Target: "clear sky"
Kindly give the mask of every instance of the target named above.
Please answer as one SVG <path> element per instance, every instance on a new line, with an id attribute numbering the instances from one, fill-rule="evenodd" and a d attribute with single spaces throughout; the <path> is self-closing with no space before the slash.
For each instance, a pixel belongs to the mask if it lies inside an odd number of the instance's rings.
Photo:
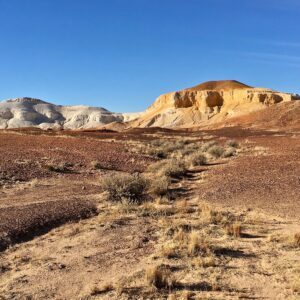
<path id="1" fill-rule="evenodd" d="M 58 104 L 69 105 L 81 104 L 104 107 L 113 111 L 142 111 L 154 101 L 157 96 L 163 93 L 189 87 L 208 80 L 235 79 L 250 85 L 268 87 L 283 91 L 300 93 L 300 0 L 294 0 L 43 0 L 0 0 L 0 99 L 4 99 L 25 96 L 35 97 Z"/>

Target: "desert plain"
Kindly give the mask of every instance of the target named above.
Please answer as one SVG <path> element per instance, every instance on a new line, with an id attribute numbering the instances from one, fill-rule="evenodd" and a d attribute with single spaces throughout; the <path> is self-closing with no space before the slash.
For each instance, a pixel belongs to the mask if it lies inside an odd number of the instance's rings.
<path id="1" fill-rule="evenodd" d="M 230 118 L 217 116 L 215 122 L 210 121 L 217 114 L 215 108 L 206 115 L 204 111 L 195 119 L 190 118 L 199 108 L 175 97 L 184 107 L 177 107 L 179 117 L 187 109 L 188 126 L 183 126 L 181 117 L 167 119 L 167 123 L 179 126 L 158 126 L 167 118 L 158 109 L 165 109 L 173 95 L 146 111 L 144 119 L 137 119 L 127 128 L 118 123 L 89 129 L 81 128 L 72 129 L 27 127 L 1 129 L 0 135 L 0 299 L 243 299 L 300 299 L 300 144 L 299 101 L 276 103 L 277 97 L 264 97 L 275 103 Z M 208 107 L 221 97 L 208 93 Z M 222 108 L 219 102 L 214 107 Z M 201 124 L 204 118 L 209 120 Z"/>

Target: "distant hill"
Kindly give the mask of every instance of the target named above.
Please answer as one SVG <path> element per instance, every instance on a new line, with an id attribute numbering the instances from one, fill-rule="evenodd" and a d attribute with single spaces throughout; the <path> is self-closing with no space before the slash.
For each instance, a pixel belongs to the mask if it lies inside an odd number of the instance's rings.
<path id="1" fill-rule="evenodd" d="M 131 123 L 131 127 L 166 127 L 170 128 L 187 127 L 191 127 L 218 123 L 233 118 L 251 113 L 282 102 L 290 102 L 298 97 L 291 94 L 278 92 L 267 88 L 255 88 L 235 80 L 222 80 L 220 81 L 211 81 L 205 82 L 190 88 L 161 95 L 155 101 L 138 119 Z"/>
<path id="2" fill-rule="evenodd" d="M 279 92 L 265 88 L 255 88 L 235 80 L 222 80 L 220 81 L 210 81 L 202 83 L 193 87 L 161 95 L 154 102 L 148 109 L 141 113 L 113 113 L 101 107 L 77 106 L 66 106 L 56 105 L 37 99 L 27 97 L 8 100 L 0 103 L 0 129 L 28 127 L 38 127 L 42 129 L 101 129 L 122 131 L 129 128 L 142 127 L 185 128 L 225 123 L 230 124 L 233 120 L 237 121 L 247 120 L 245 116 L 249 115 L 248 119 L 254 122 L 260 122 L 255 116 L 262 116 L 266 124 L 268 119 L 274 125 L 274 120 L 269 119 L 262 113 L 256 115 L 257 112 L 269 107 L 273 107 L 272 114 L 275 118 L 284 115 L 285 124 L 295 121 L 295 115 L 292 111 L 293 105 L 290 113 L 281 114 L 279 110 L 284 109 L 285 105 L 277 105 L 281 103 L 287 103 L 300 98 L 300 96 L 292 94 Z M 291 121 L 289 115 L 294 115 Z"/>
<path id="3" fill-rule="evenodd" d="M 83 106 L 64 106 L 56 105 L 37 99 L 25 97 L 26 98 L 20 98 L 8 100 L 0 103 L 0 128 L 4 129 L 9 128 L 32 127 L 39 127 L 43 129 L 54 128 L 58 129 L 63 128 L 68 129 L 87 128 L 107 124 L 113 122 L 122 122 L 124 119 L 122 114 L 113 113 L 103 108 Z"/>

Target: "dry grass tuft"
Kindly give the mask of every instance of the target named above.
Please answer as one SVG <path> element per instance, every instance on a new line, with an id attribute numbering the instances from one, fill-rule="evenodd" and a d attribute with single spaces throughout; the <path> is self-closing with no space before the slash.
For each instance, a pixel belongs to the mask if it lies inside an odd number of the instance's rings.
<path id="1" fill-rule="evenodd" d="M 92 168 L 95 169 L 101 169 L 102 167 L 101 162 L 97 161 L 92 161 L 91 164 Z"/>
<path id="2" fill-rule="evenodd" d="M 242 233 L 242 227 L 240 222 L 235 222 L 237 223 L 228 224 L 226 227 L 226 231 L 227 235 L 229 235 L 237 238 L 240 237 L 241 237 Z"/>
<path id="3" fill-rule="evenodd" d="M 217 266 L 217 262 L 215 257 L 213 256 L 208 256 L 206 257 L 196 257 L 191 261 L 191 265 L 198 268 L 200 267 L 205 268 L 211 267 L 215 267 Z"/>
<path id="4" fill-rule="evenodd" d="M 178 245 L 176 244 L 178 243 L 171 242 L 167 242 L 169 243 L 164 243 L 161 247 L 161 256 L 169 259 L 178 258 L 180 257 L 180 250 Z"/>
<path id="5" fill-rule="evenodd" d="M 51 172 L 64 173 L 70 172 L 70 169 L 71 165 L 67 163 L 58 163 L 50 162 L 46 164 L 45 163 L 44 168 L 47 170 Z"/>
<path id="6" fill-rule="evenodd" d="M 207 254 L 209 251 L 210 250 L 209 247 L 208 243 L 201 237 L 200 236 L 198 232 L 194 231 L 192 231 L 189 235 L 189 239 L 187 247 L 187 253 L 191 256 Z"/>
<path id="7" fill-rule="evenodd" d="M 150 180 L 149 187 L 149 191 L 152 195 L 160 197 L 165 196 L 168 194 L 169 190 L 170 179 L 168 177 L 164 176 L 162 177 L 156 177 Z"/>
<path id="8" fill-rule="evenodd" d="M 216 224 L 224 222 L 224 216 L 218 211 L 212 208 L 210 205 L 206 204 L 200 203 L 198 207 L 198 210 L 202 221 L 205 222 L 213 224 Z"/>
<path id="9" fill-rule="evenodd" d="M 300 231 L 298 234 L 297 232 L 294 236 L 294 242 L 297 247 L 300 247 Z"/>
<path id="10" fill-rule="evenodd" d="M 149 286 L 154 287 L 157 289 L 170 289 L 174 286 L 176 282 L 170 270 L 167 269 L 163 266 L 155 266 L 146 270 L 146 280 Z"/>

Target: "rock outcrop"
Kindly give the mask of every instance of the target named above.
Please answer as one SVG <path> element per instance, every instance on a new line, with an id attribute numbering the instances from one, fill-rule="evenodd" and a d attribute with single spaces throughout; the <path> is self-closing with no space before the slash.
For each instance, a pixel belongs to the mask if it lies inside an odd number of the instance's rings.
<path id="1" fill-rule="evenodd" d="M 123 122 L 124 118 L 122 114 L 113 113 L 103 108 L 83 106 L 65 106 L 55 105 L 38 99 L 28 98 L 18 98 L 16 99 L 0 102 L 0 129 L 27 127 L 38 127 L 42 129 L 66 129 L 89 128 L 114 122 Z"/>
<path id="2" fill-rule="evenodd" d="M 259 88 L 255 88 L 233 80 L 225 81 L 211 81 L 200 84 L 194 87 L 162 95 L 144 112 L 140 113 L 113 113 L 101 107 L 77 106 L 65 106 L 55 105 L 38 99 L 28 98 L 21 98 L 0 102 L 0 129 L 26 127 L 38 127 L 42 129 L 86 129 L 86 128 L 123 130 L 134 127 L 162 127 L 169 128 L 202 126 L 218 123 L 249 114 L 262 109 L 268 107 L 282 103 L 300 99 L 299 95 L 278 92 L 270 89 Z"/>
<path id="3" fill-rule="evenodd" d="M 258 88 L 254 88 L 236 81 L 211 81 L 180 91 L 161 95 L 136 121 L 132 123 L 132 127 L 188 127 L 197 125 L 223 121 L 223 120 L 252 112 L 282 102 L 292 101 L 298 97 L 291 94 L 278 92 L 270 89 Z"/>

